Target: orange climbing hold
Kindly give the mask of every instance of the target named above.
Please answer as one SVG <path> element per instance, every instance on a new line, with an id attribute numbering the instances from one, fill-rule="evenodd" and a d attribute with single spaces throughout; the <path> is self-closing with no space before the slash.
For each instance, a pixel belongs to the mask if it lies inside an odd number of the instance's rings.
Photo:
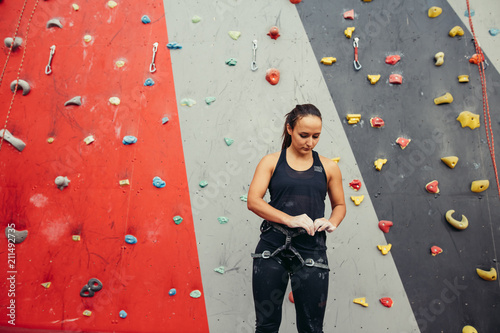
<path id="1" fill-rule="evenodd" d="M 271 27 L 267 35 L 271 37 L 271 39 L 277 40 L 278 37 L 280 37 L 279 30 L 279 28 L 275 26 L 274 26 L 272 27 Z"/>
<path id="2" fill-rule="evenodd" d="M 402 75 L 398 74 L 391 74 L 389 78 L 389 83 L 394 84 L 402 84 L 403 79 Z"/>
<path id="3" fill-rule="evenodd" d="M 473 64 L 478 64 L 484 61 L 484 56 L 476 53 L 469 59 L 469 62 Z"/>
<path id="4" fill-rule="evenodd" d="M 266 71 L 266 80 L 272 85 L 277 85 L 280 79 L 280 74 L 279 70 L 274 68 L 271 68 Z"/>
<path id="5" fill-rule="evenodd" d="M 293 4 L 297 4 L 301 2 L 303 0 L 291 0 L 289 1 Z"/>
<path id="6" fill-rule="evenodd" d="M 386 57 L 385 62 L 387 64 L 394 65 L 400 61 L 401 57 L 398 55 L 390 55 Z"/>
<path id="7" fill-rule="evenodd" d="M 293 303 L 294 303 L 294 299 L 292 291 L 291 290 L 288 296 L 290 302 Z"/>

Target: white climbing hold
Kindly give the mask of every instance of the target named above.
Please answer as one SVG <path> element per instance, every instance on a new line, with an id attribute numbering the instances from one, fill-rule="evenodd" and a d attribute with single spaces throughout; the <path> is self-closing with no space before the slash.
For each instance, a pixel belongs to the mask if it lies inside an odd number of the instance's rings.
<path id="1" fill-rule="evenodd" d="M 109 99 L 109 103 L 113 105 L 119 105 L 121 101 L 120 100 L 118 97 L 112 97 Z"/>
<path id="2" fill-rule="evenodd" d="M 69 185 L 70 181 L 67 177 L 59 176 L 55 178 L 55 183 L 57 186 L 61 191 L 66 187 Z"/>
<path id="3" fill-rule="evenodd" d="M 22 43 L 23 41 L 23 39 L 19 37 L 16 37 L 15 40 L 13 38 L 9 37 L 8 37 L 4 39 L 4 43 L 6 47 L 10 48 L 12 44 L 14 44 L 12 47 L 13 50 L 17 49 Z"/>
<path id="4" fill-rule="evenodd" d="M 95 137 L 94 139 L 93 135 L 91 135 L 87 136 L 84 140 L 84 142 L 88 145 L 95 141 Z"/>
<path id="5" fill-rule="evenodd" d="M 47 28 L 56 27 L 63 28 L 63 26 L 59 19 L 58 18 L 54 18 L 50 20 L 49 20 L 46 25 Z"/>
<path id="6" fill-rule="evenodd" d="M 22 93 L 23 96 L 27 95 L 31 90 L 31 88 L 28 82 L 25 81 L 20 79 L 21 80 L 15 80 L 11 82 L 10 87 L 11 90 L 14 94 L 16 87 L 16 82 L 18 87 L 17 91 L 18 89 L 19 91 L 19 87 L 21 88 L 23 92 Z"/>
<path id="7" fill-rule="evenodd" d="M 6 129 L 5 130 L 5 135 L 4 133 L 4 129 L 1 129 L 0 132 L 0 138 L 3 137 L 5 141 L 9 142 L 12 145 L 18 150 L 21 151 L 26 147 L 26 144 L 21 140 L 15 137 Z"/>
<path id="8" fill-rule="evenodd" d="M 92 36 L 90 35 L 86 35 L 83 37 L 84 41 L 88 43 L 88 42 L 92 41 Z"/>
<path id="9" fill-rule="evenodd" d="M 81 101 L 81 96 L 77 96 L 75 97 L 74 97 L 64 103 L 64 106 L 73 105 L 81 106 L 82 102 Z"/>
<path id="10" fill-rule="evenodd" d="M 27 230 L 19 231 L 18 231 L 11 227 L 6 227 L 5 232 L 5 234 L 8 240 L 14 240 L 14 244 L 19 244 L 21 243 L 27 238 L 28 232 Z"/>

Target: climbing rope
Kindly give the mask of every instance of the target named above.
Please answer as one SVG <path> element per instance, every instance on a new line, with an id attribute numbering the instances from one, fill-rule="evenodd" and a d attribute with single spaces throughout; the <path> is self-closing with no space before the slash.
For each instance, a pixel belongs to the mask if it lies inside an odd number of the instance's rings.
<path id="1" fill-rule="evenodd" d="M 470 6 L 469 0 L 466 0 L 467 4 L 468 17 L 469 21 L 470 28 L 472 33 L 475 46 L 476 53 L 479 57 L 479 61 L 477 62 L 481 83 L 482 90 L 483 110 L 486 135 L 488 145 L 491 157 L 496 180 L 497 188 L 500 200 L 500 185 L 495 155 L 494 142 L 493 131 L 492 131 L 488 100 L 485 70 L 484 64 L 485 58 L 474 31 L 471 15 Z"/>
<path id="2" fill-rule="evenodd" d="M 25 57 L 27 48 L 30 25 L 35 12 L 39 2 L 39 0 L 36 0 L 27 25 L 25 37 L 25 45 L 23 49 L 23 53 L 17 75 L 16 83 L 10 105 L 7 114 L 4 126 L 2 135 L 0 141 L 0 150 L 1 150 L 5 135 L 6 134 L 8 121 L 11 113 L 13 104 L 17 93 L 19 82 L 21 72 Z M 27 0 L 25 0 L 18 23 L 15 34 L 13 38 L 14 40 L 9 50 L 9 57 L 15 42 L 15 38 L 18 32 L 22 17 L 24 11 L 26 6 Z M 7 59 L 2 74 L 0 78 L 0 86 L 3 79 L 4 74 L 6 66 L 7 66 L 8 58 Z"/>

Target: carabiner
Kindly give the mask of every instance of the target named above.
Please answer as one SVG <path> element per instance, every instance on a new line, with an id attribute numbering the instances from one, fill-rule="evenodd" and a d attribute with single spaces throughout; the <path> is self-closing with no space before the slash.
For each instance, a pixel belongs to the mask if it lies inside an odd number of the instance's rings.
<path id="1" fill-rule="evenodd" d="M 51 65 L 52 60 L 53 56 L 55 53 L 56 46 L 54 45 L 53 44 L 50 48 L 50 52 L 48 64 L 45 69 L 45 74 L 49 75 L 52 72 Z"/>
<path id="2" fill-rule="evenodd" d="M 357 37 L 355 37 L 353 42 L 354 52 L 354 62 L 353 62 L 355 70 L 359 71 L 362 67 L 358 59 L 358 54 L 359 38 Z"/>
<path id="3" fill-rule="evenodd" d="M 251 65 L 251 69 L 252 71 L 256 71 L 258 68 L 256 62 L 256 56 L 257 44 L 257 40 L 254 40 L 253 43 L 253 56 Z"/>
<path id="4" fill-rule="evenodd" d="M 156 55 L 158 46 L 159 45 L 158 42 L 155 42 L 153 45 L 153 52 L 152 61 L 149 69 L 150 73 L 154 73 L 156 71 L 155 60 Z"/>

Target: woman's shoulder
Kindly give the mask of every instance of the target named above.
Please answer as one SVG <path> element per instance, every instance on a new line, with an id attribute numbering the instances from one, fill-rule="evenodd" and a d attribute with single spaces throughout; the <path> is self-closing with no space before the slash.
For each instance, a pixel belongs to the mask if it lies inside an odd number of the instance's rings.
<path id="1" fill-rule="evenodd" d="M 274 167 L 278 161 L 281 153 L 281 151 L 278 151 L 264 156 L 261 160 L 261 164 L 268 165 Z"/>

